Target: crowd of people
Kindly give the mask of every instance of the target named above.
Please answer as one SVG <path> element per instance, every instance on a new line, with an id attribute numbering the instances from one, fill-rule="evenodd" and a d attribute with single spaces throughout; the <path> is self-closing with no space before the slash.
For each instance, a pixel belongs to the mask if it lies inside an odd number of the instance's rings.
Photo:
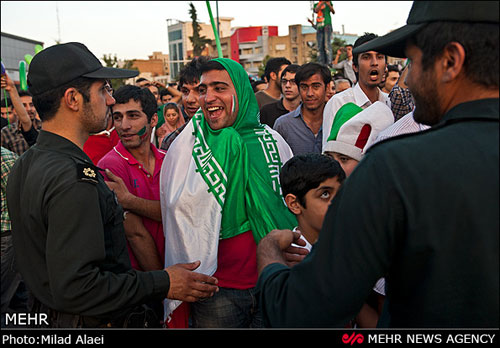
<path id="1" fill-rule="evenodd" d="M 47 313 L 50 327 L 256 328 L 273 327 L 498 327 L 499 260 L 498 247 L 499 198 L 498 181 L 498 2 L 469 3 L 479 10 L 471 14 L 466 3 L 452 6 L 439 2 L 414 2 L 407 25 L 382 37 L 367 32 L 346 48 L 347 59 L 341 62 L 328 51 L 320 53 L 320 61 L 293 65 L 285 56 L 268 59 L 262 81 L 252 81 L 239 63 L 227 58 L 196 57 L 182 68 L 177 84 L 167 85 L 141 78 L 114 91 L 110 79 L 137 77 L 137 71 L 104 67 L 84 44 L 73 42 L 48 47 L 33 57 L 28 74 L 29 92 L 19 92 L 8 74 L 2 74 L 1 86 L 10 97 L 2 102 L 2 327 L 9 327 L 6 313 Z M 331 2 L 321 1 L 316 5 L 318 38 L 329 40 Z M 405 67 L 387 65 L 387 56 L 408 58 Z"/>

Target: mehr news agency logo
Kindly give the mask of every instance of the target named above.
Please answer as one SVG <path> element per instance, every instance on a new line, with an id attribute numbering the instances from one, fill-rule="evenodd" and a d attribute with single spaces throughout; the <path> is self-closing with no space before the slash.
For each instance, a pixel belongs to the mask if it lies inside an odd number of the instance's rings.
<path id="1" fill-rule="evenodd" d="M 492 344 L 497 341 L 495 333 L 487 332 L 489 333 L 466 333 L 462 332 L 458 333 L 453 332 L 445 333 L 367 333 L 351 332 L 349 333 L 344 333 L 341 338 L 342 342 L 346 345 L 354 345 L 370 343 L 377 344 L 427 344 L 431 343 L 439 344 L 443 343 L 448 344 L 473 344 L 477 343 L 484 344 Z"/>

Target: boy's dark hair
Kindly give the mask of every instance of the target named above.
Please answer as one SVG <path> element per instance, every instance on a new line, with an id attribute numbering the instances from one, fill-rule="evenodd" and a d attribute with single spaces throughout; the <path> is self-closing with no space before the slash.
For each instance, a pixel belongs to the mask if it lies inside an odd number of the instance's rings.
<path id="1" fill-rule="evenodd" d="M 262 80 L 256 80 L 258 81 L 254 81 L 251 83 L 254 93 L 258 92 L 257 87 L 258 85 L 262 84 L 266 84 L 266 82 Z"/>
<path id="2" fill-rule="evenodd" d="M 150 81 L 145 78 L 141 77 L 139 78 L 134 82 L 139 83 L 143 81 Z"/>
<path id="3" fill-rule="evenodd" d="M 8 98 L 2 98 L 1 100 L 1 104 L 0 106 L 4 108 L 5 108 L 8 107 L 6 108 L 12 107 L 13 104 L 12 103 L 11 99 L 7 97 Z"/>
<path id="4" fill-rule="evenodd" d="M 171 92 L 167 89 L 164 88 L 160 89 L 159 94 L 160 98 L 161 98 L 166 95 L 170 95 L 173 96 Z"/>
<path id="5" fill-rule="evenodd" d="M 21 89 L 18 93 L 20 97 L 27 96 L 28 96 L 32 97 L 32 94 L 28 91 L 22 90 Z"/>
<path id="6" fill-rule="evenodd" d="M 83 77 L 79 77 L 61 86 L 34 96 L 32 100 L 33 104 L 39 115 L 41 121 L 47 121 L 53 118 L 59 109 L 61 100 L 68 88 L 74 88 L 83 95 L 84 102 L 88 103 L 90 100 L 90 88 L 92 84 L 98 81 L 98 79 L 94 79 Z"/>
<path id="7" fill-rule="evenodd" d="M 499 87 L 499 51 L 498 47 L 499 37 L 499 28 L 498 23 L 439 22 L 434 22 L 427 25 L 415 35 L 409 41 L 418 47 L 422 52 L 422 67 L 424 71 L 433 67 L 433 63 L 438 56 L 442 53 L 445 46 L 449 43 L 454 41 L 460 43 L 464 47 L 466 54 L 464 65 L 466 76 L 473 82 L 488 87 Z"/>
<path id="8" fill-rule="evenodd" d="M 302 206 L 306 209 L 305 195 L 312 189 L 316 188 L 327 179 L 336 177 L 341 185 L 346 178 L 345 173 L 339 163 L 331 157 L 322 154 L 314 153 L 296 155 L 286 162 L 281 169 L 280 176 L 280 182 L 283 198 L 288 194 L 294 194 Z"/>
<path id="9" fill-rule="evenodd" d="M 206 72 L 208 71 L 215 70 L 221 71 L 222 70 L 226 70 L 222 64 L 217 61 L 213 60 L 209 60 L 211 61 L 204 62 L 199 68 L 200 76 L 201 79 L 201 75 Z"/>
<path id="10" fill-rule="evenodd" d="M 279 76 L 280 81 L 283 75 L 284 76 L 287 72 L 294 73 L 296 74 L 298 70 L 301 66 L 302 65 L 294 64 L 290 64 L 281 72 L 281 76 Z"/>
<path id="11" fill-rule="evenodd" d="M 298 87 L 300 83 L 308 79 L 315 74 L 318 73 L 320 74 L 325 85 L 325 89 L 332 78 L 331 73 L 327 66 L 325 65 L 313 62 L 302 65 L 297 71 L 295 77 L 295 81 Z"/>
<path id="12" fill-rule="evenodd" d="M 264 76 L 266 77 L 268 82 L 271 80 L 270 77 L 271 72 L 274 72 L 277 76 L 279 78 L 278 74 L 280 69 L 282 65 L 290 65 L 291 63 L 289 60 L 284 57 L 279 57 L 275 58 L 272 58 L 267 61 L 264 72 Z"/>
<path id="13" fill-rule="evenodd" d="M 355 42 L 353 46 L 353 50 L 359 46 L 360 46 L 365 43 L 373 40 L 379 36 L 373 33 L 365 33 L 365 34 L 358 38 Z M 353 53 L 353 65 L 359 67 L 358 62 L 358 58 L 360 53 Z"/>
<path id="14" fill-rule="evenodd" d="M 394 71 L 399 73 L 400 72 L 399 69 L 397 65 L 387 65 L 387 71 L 389 72 Z"/>
<path id="15" fill-rule="evenodd" d="M 202 65 L 211 60 L 211 58 L 206 56 L 201 56 L 195 58 L 182 68 L 179 74 L 179 80 L 178 87 L 179 91 L 184 84 L 195 84 L 199 82 L 201 75 L 200 69 Z"/>
<path id="16" fill-rule="evenodd" d="M 155 97 L 148 88 L 141 88 L 137 86 L 129 85 L 124 85 L 114 92 L 113 96 L 116 101 L 116 104 L 123 104 L 128 103 L 132 99 L 135 101 L 140 103 L 143 111 L 146 115 L 149 123 L 151 120 L 152 116 L 156 113 L 157 109 L 157 102 Z"/>

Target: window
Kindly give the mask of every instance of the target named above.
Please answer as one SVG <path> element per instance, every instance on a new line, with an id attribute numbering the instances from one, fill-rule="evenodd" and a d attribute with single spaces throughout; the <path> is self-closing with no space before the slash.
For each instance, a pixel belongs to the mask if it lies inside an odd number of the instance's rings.
<path id="1" fill-rule="evenodd" d="M 176 30 L 168 33 L 169 41 L 173 41 L 180 40 L 182 37 L 182 30 Z"/>

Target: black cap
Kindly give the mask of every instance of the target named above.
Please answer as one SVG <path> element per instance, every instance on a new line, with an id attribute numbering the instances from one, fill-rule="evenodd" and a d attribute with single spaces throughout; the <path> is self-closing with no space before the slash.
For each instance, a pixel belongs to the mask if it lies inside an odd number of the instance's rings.
<path id="1" fill-rule="evenodd" d="M 27 82 L 29 90 L 32 95 L 37 95 L 63 85 L 79 77 L 83 77 L 99 79 L 122 78 L 128 78 L 137 76 L 140 72 L 131 70 L 103 67 L 98 58 L 83 44 L 76 42 L 71 42 L 52 46 L 41 51 L 33 57 L 29 67 Z"/>
<path id="2" fill-rule="evenodd" d="M 407 25 L 402 27 L 383 36 L 368 42 L 354 49 L 353 53 L 357 54 L 368 51 L 376 51 L 394 57 L 405 57 L 405 52 L 406 40 L 411 37 L 429 23 L 439 21 L 446 22 L 495 23 L 499 23 L 499 1 L 494 1 L 414 1 L 407 20 Z"/>

